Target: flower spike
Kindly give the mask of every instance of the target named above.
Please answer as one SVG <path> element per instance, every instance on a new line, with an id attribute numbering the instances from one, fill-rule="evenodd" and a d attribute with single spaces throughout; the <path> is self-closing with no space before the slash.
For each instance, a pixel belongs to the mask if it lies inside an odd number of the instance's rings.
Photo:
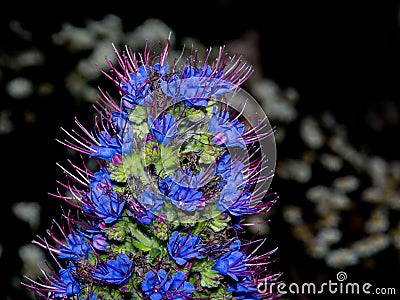
<path id="1" fill-rule="evenodd" d="M 81 154 L 81 166 L 69 160 L 71 171 L 60 165 L 67 178 L 52 196 L 64 201 L 71 209 L 61 217 L 63 222 L 54 221 L 47 238 L 38 236 L 33 243 L 47 250 L 54 260 L 55 267 L 49 267 L 37 281 L 26 276 L 23 284 L 40 299 L 108 300 L 115 299 L 185 300 L 194 299 L 275 299 L 279 294 L 258 289 L 261 283 L 278 281 L 279 276 L 270 269 L 271 257 L 276 250 L 263 250 L 268 247 L 265 239 L 249 238 L 245 227 L 264 223 L 263 217 L 277 200 L 276 195 L 268 191 L 275 163 L 273 133 L 267 118 L 255 100 L 241 88 L 254 71 L 241 56 L 228 56 L 224 45 L 215 54 L 210 47 L 202 57 L 196 49 L 177 58 L 170 57 L 170 36 L 163 47 L 146 43 L 143 53 L 136 53 L 126 46 L 121 52 L 113 45 L 116 60 L 105 58 L 110 71 L 100 70 L 115 86 L 116 94 L 99 88 L 99 96 L 94 108 L 96 115 L 93 128 L 87 130 L 80 121 L 74 120 L 78 129 L 64 130 L 67 139 L 57 141 Z M 90 157 L 97 162 L 96 169 L 89 169 L 84 162 Z M 259 221 L 249 221 L 248 216 L 260 215 Z"/>

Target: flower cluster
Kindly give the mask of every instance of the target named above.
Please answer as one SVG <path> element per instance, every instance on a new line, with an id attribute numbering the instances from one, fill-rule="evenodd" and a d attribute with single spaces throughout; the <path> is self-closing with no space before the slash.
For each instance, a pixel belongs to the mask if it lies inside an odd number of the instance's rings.
<path id="1" fill-rule="evenodd" d="M 246 102 L 235 106 L 235 97 L 240 94 L 240 86 L 252 74 L 252 68 L 240 59 L 227 56 L 222 47 L 214 61 L 210 64 L 211 50 L 207 51 L 205 59 L 202 63 L 195 51 L 181 66 L 179 60 L 169 61 L 169 41 L 156 56 L 148 45 L 142 53 L 134 53 L 126 47 L 125 51 L 116 51 L 116 63 L 107 60 L 111 72 L 101 71 L 117 86 L 118 102 L 107 92 L 100 90 L 94 130 L 87 130 L 80 122 L 75 121 L 80 130 L 66 131 L 68 138 L 60 143 L 98 161 L 98 170 L 91 170 L 83 163 L 81 167 L 71 161 L 72 172 L 65 170 L 67 181 L 59 184 L 67 192 L 53 195 L 69 203 L 72 209 L 63 215 L 63 224 L 55 222 L 48 232 L 50 239 L 39 237 L 33 242 L 49 251 L 56 261 L 58 269 L 43 270 L 44 277 L 37 280 L 26 277 L 25 285 L 40 298 L 47 299 L 246 299 L 271 299 L 278 295 L 261 293 L 256 289 L 260 283 L 271 282 L 279 276 L 268 269 L 269 257 L 273 251 L 258 254 L 265 240 L 246 239 L 243 221 L 248 215 L 265 214 L 277 198 L 265 200 L 268 196 L 264 183 L 271 178 L 264 176 L 265 166 L 260 141 L 271 135 L 262 122 L 249 122 L 244 113 Z"/>

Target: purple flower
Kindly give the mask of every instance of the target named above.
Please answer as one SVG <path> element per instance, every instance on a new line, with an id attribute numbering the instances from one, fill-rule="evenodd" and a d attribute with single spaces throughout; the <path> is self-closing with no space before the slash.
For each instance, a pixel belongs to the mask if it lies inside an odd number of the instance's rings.
<path id="1" fill-rule="evenodd" d="M 60 250 L 60 255 L 57 257 L 61 258 L 65 258 L 73 260 L 78 260 L 82 258 L 86 258 L 89 257 L 89 253 L 92 252 L 92 248 L 90 246 L 84 239 L 85 238 L 83 234 L 79 233 L 72 234 L 72 233 L 68 235 L 67 240 L 67 246 L 61 246 L 59 250 Z"/>
<path id="2" fill-rule="evenodd" d="M 60 269 L 59 274 L 60 275 L 59 279 L 52 284 L 54 295 L 55 297 L 60 298 L 71 297 L 80 293 L 80 285 L 78 281 L 73 277 L 72 272 L 75 272 L 76 270 L 75 266 L 71 262 L 66 269 Z"/>
<path id="3" fill-rule="evenodd" d="M 174 116 L 170 114 L 163 114 L 159 116 L 154 120 L 150 117 L 149 116 L 148 122 L 150 127 L 150 131 L 154 136 L 160 145 L 162 142 L 164 146 L 173 139 L 177 132 L 177 128 L 175 123 Z"/>
<path id="4" fill-rule="evenodd" d="M 105 223 L 110 223 L 120 218 L 121 216 L 124 205 L 124 202 L 120 203 L 117 195 L 112 189 L 111 180 L 107 168 L 103 168 L 94 174 L 90 181 L 90 192 L 86 195 L 85 200 L 83 207 L 84 211 L 87 213 L 95 215 L 104 220 Z"/>
<path id="5" fill-rule="evenodd" d="M 97 267 L 93 274 L 93 276 L 97 281 L 108 284 L 115 284 L 119 285 L 126 284 L 133 272 L 134 268 L 134 264 L 131 262 L 126 254 L 120 253 L 115 260 L 109 260 L 106 262 L 101 262 Z"/>
<path id="6" fill-rule="evenodd" d="M 239 250 L 240 245 L 240 241 L 238 240 L 231 244 L 229 251 L 225 254 L 217 259 L 213 268 L 223 275 L 228 275 L 236 281 L 238 281 L 240 276 L 246 275 L 247 268 L 245 264 L 245 260 L 247 259 L 246 255 Z"/>
<path id="7" fill-rule="evenodd" d="M 205 249 L 200 246 L 201 240 L 200 235 L 191 235 L 190 233 L 180 237 L 179 232 L 175 231 L 172 234 L 167 246 L 168 251 L 170 256 L 176 263 L 180 265 L 184 265 L 187 261 L 196 258 L 202 258 L 202 253 Z"/>
<path id="8" fill-rule="evenodd" d="M 109 243 L 106 237 L 102 234 L 97 234 L 93 236 L 93 241 L 92 243 L 94 248 L 98 249 L 96 250 L 104 251 L 108 250 L 109 246 Z"/>
<path id="9" fill-rule="evenodd" d="M 147 77 L 148 67 L 144 66 L 140 66 L 138 72 L 132 73 L 129 74 L 129 79 L 127 82 L 123 81 L 120 85 L 124 93 L 121 100 L 124 107 L 130 109 L 134 109 L 135 105 L 144 105 L 144 99 L 150 88 L 149 84 L 147 82 Z"/>

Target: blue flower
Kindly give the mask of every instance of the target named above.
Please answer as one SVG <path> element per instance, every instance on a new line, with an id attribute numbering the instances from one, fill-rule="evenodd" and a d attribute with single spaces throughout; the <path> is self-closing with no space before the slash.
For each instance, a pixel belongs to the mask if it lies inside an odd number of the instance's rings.
<path id="1" fill-rule="evenodd" d="M 232 161 L 230 154 L 226 151 L 221 157 L 218 162 L 215 174 L 218 175 L 222 175 L 224 180 L 219 184 L 219 188 L 223 188 L 218 196 L 217 208 L 222 211 L 226 211 L 235 216 L 241 216 L 245 214 L 249 214 L 254 212 L 258 209 L 251 205 L 251 193 L 246 190 L 246 180 L 242 171 L 244 167 L 243 163 L 238 160 Z"/>
<path id="2" fill-rule="evenodd" d="M 136 219 L 140 221 L 142 224 L 147 225 L 152 225 L 153 221 L 155 218 L 156 217 L 152 211 L 143 207 L 142 209 L 136 210 L 134 215 Z"/>
<path id="3" fill-rule="evenodd" d="M 134 135 L 133 127 L 131 126 L 125 130 L 125 131 L 123 135 L 122 148 L 122 155 L 127 156 L 127 155 L 130 156 L 132 152 L 133 147 Z"/>
<path id="4" fill-rule="evenodd" d="M 60 253 L 59 258 L 65 258 L 73 260 L 76 260 L 89 257 L 89 253 L 93 251 L 92 250 L 90 246 L 84 239 L 85 238 L 83 234 L 79 233 L 74 233 L 76 234 L 69 234 L 67 238 L 67 246 L 64 245 L 60 247 Z"/>
<path id="5" fill-rule="evenodd" d="M 163 296 L 168 288 L 169 288 L 169 284 L 167 280 L 167 275 L 165 271 L 161 269 L 157 272 L 153 270 L 151 270 L 145 274 L 145 279 L 142 283 L 142 290 L 146 295 L 150 297 L 151 300 L 159 300 L 163 298 Z"/>
<path id="6" fill-rule="evenodd" d="M 186 277 L 185 273 L 181 272 L 176 272 L 178 273 L 174 273 L 168 283 L 169 287 L 167 292 L 167 296 L 169 300 L 183 300 L 188 299 L 187 296 L 189 296 L 194 290 L 194 286 L 189 282 L 185 281 Z"/>
<path id="7" fill-rule="evenodd" d="M 211 119 L 209 122 L 209 132 L 213 132 L 214 136 L 211 140 L 217 145 L 224 145 L 227 147 L 238 147 L 245 148 L 246 144 L 242 136 L 244 129 L 244 125 L 236 120 L 232 122 L 229 121 L 229 112 L 220 112 L 217 116 L 216 111 L 216 107 L 213 107 L 213 114 Z"/>
<path id="8" fill-rule="evenodd" d="M 136 105 L 144 105 L 144 99 L 148 92 L 149 92 L 150 86 L 147 82 L 147 77 L 148 67 L 144 66 L 140 66 L 138 72 L 129 74 L 129 82 L 121 82 L 120 86 L 125 93 L 122 97 L 121 102 L 122 100 L 123 107 L 130 109 L 134 109 Z"/>
<path id="9" fill-rule="evenodd" d="M 97 300 L 97 299 L 96 295 L 92 292 L 86 297 L 80 297 L 79 300 Z"/>
<path id="10" fill-rule="evenodd" d="M 232 84 L 231 82 L 221 79 L 223 72 L 217 72 L 213 73 L 210 66 L 200 67 L 199 68 L 188 65 L 182 71 L 180 75 L 173 75 L 168 81 L 162 80 L 162 88 L 165 94 L 175 102 L 183 100 L 186 106 L 192 107 L 195 106 L 207 106 L 208 104 L 207 99 L 220 96 L 228 92 L 231 92 Z"/>
<path id="11" fill-rule="evenodd" d="M 112 122 L 113 126 L 108 126 L 112 128 L 107 130 L 109 131 L 103 130 L 96 134 L 98 140 L 98 144 L 90 146 L 90 157 L 96 157 L 107 161 L 111 161 L 114 155 L 122 153 L 123 148 L 123 144 L 119 132 L 124 130 L 129 120 L 128 118 L 128 114 L 124 112 L 113 112 L 112 117 Z"/>
<path id="12" fill-rule="evenodd" d="M 164 179 L 159 180 L 159 189 L 161 193 L 168 197 L 169 200 L 177 207 L 183 210 L 188 211 L 194 211 L 197 209 L 204 208 L 205 203 L 202 194 L 203 193 L 196 188 L 187 187 L 190 183 L 183 182 L 184 186 L 176 182 L 170 174 Z"/>
<path id="13" fill-rule="evenodd" d="M 246 255 L 239 250 L 240 242 L 239 240 L 231 244 L 229 251 L 225 254 L 217 259 L 213 268 L 223 275 L 227 275 L 237 281 L 239 280 L 238 276 L 242 276 L 246 275 L 247 268 L 245 264 L 245 260 L 247 259 Z"/>
<path id="14" fill-rule="evenodd" d="M 170 175 L 170 177 L 175 183 L 179 183 L 179 185 L 183 187 L 194 188 L 201 188 L 207 181 L 206 174 L 202 171 L 196 174 L 193 173 L 192 169 L 188 168 L 177 169 L 176 175 Z"/>
<path id="15" fill-rule="evenodd" d="M 66 269 L 60 269 L 59 272 L 60 278 L 52 284 L 53 289 L 55 297 L 60 298 L 71 297 L 80 293 L 80 289 L 81 289 L 79 282 L 73 277 L 72 272 L 75 272 L 76 270 L 75 266 L 71 262 Z"/>
<path id="16" fill-rule="evenodd" d="M 190 211 L 195 211 L 196 209 L 203 208 L 205 204 L 202 197 L 202 193 L 196 189 L 191 188 L 183 187 L 178 184 L 174 184 L 170 191 L 170 198 L 172 203 L 177 207 L 183 210 Z"/>
<path id="17" fill-rule="evenodd" d="M 218 162 L 217 167 L 215 173 L 216 174 L 222 175 L 224 179 L 232 182 L 233 184 L 238 185 L 242 185 L 245 181 L 244 176 L 242 171 L 244 167 L 243 163 L 241 161 L 237 160 L 232 161 L 231 157 L 228 151 L 221 156 L 221 157 Z M 225 181 L 224 184 L 226 183 Z"/>
<path id="18" fill-rule="evenodd" d="M 147 188 L 142 194 L 140 198 L 140 203 L 144 205 L 146 208 L 152 212 L 158 212 L 161 210 L 164 200 L 164 199 L 161 195 L 154 193 L 151 189 Z"/>
<path id="19" fill-rule="evenodd" d="M 229 182 L 225 182 L 225 184 L 222 190 L 218 196 L 217 208 L 222 211 L 224 211 L 229 210 L 231 206 L 235 204 L 237 200 L 240 196 L 241 192 L 235 183 L 231 181 L 227 181 Z"/>
<path id="20" fill-rule="evenodd" d="M 116 131 L 123 131 L 127 126 L 129 122 L 129 117 L 128 113 L 124 112 L 121 112 L 117 111 L 112 113 L 112 123 L 114 126 Z"/>
<path id="21" fill-rule="evenodd" d="M 250 192 L 244 192 L 238 189 L 236 185 L 232 181 L 228 181 L 224 187 L 219 195 L 217 204 L 217 208 L 222 211 L 226 211 L 235 216 L 240 216 L 253 213 L 257 211 L 257 208 L 254 206 L 252 206 L 252 200 Z"/>
<path id="22" fill-rule="evenodd" d="M 150 127 L 150 131 L 154 136 L 160 145 L 162 142 L 164 146 L 173 139 L 177 132 L 176 122 L 175 124 L 174 116 L 170 114 L 163 114 L 159 116 L 154 120 L 150 117 L 148 118 L 148 122 Z"/>
<path id="23" fill-rule="evenodd" d="M 220 174 L 225 176 L 224 174 L 230 171 L 231 160 L 231 156 L 229 152 L 225 152 L 225 153 L 221 155 L 218 159 L 217 167 L 215 172 L 217 173 L 215 174 Z"/>
<path id="24" fill-rule="evenodd" d="M 172 278 L 168 281 L 166 270 L 161 269 L 157 271 L 151 270 L 145 274 L 145 279 L 142 283 L 142 291 L 153 300 L 159 300 L 163 299 L 174 300 L 185 300 L 194 290 L 194 286 L 189 282 L 185 282 L 185 273 L 181 272 L 173 273 Z"/>
<path id="25" fill-rule="evenodd" d="M 108 132 L 104 131 L 101 131 L 97 136 L 99 140 L 99 145 L 93 145 L 91 146 L 90 157 L 95 157 L 109 161 L 111 161 L 112 157 L 116 154 L 121 153 L 121 142 L 119 138 L 110 136 Z"/>
<path id="26" fill-rule="evenodd" d="M 111 180 L 107 168 L 103 168 L 94 174 L 90 181 L 90 192 L 85 196 L 86 200 L 83 206 L 83 208 L 86 213 L 93 214 L 104 220 L 105 223 L 110 223 L 120 218 L 121 216 L 124 205 L 124 201 L 120 203 L 117 193 L 112 190 Z"/>
<path id="27" fill-rule="evenodd" d="M 157 72 L 160 76 L 162 78 L 164 78 L 167 74 L 168 68 L 169 70 L 169 65 L 167 61 L 163 67 L 160 63 L 158 63 L 154 64 L 153 69 L 153 71 Z"/>
<path id="28" fill-rule="evenodd" d="M 218 158 L 217 165 L 215 172 L 215 175 L 221 175 L 223 180 L 219 183 L 218 188 L 222 188 L 226 185 L 227 181 L 231 176 L 231 172 L 235 178 L 238 176 L 234 174 L 237 174 L 242 173 L 243 164 L 241 164 L 235 163 L 238 161 L 233 161 L 229 152 L 226 152 Z M 242 182 L 238 182 L 239 185 Z"/>
<path id="29" fill-rule="evenodd" d="M 97 267 L 93 274 L 94 277 L 97 281 L 108 284 L 114 284 L 121 285 L 127 283 L 134 270 L 134 266 L 133 262 L 131 262 L 126 254 L 120 253 L 115 260 L 109 260 L 106 262 L 101 262 Z"/>
<path id="30" fill-rule="evenodd" d="M 229 284 L 227 291 L 232 293 L 232 296 L 236 298 L 234 299 L 247 300 L 259 300 L 262 298 L 258 295 L 258 291 L 254 284 L 252 284 L 251 280 L 251 276 L 246 276 L 242 278 L 241 277 L 240 281 L 234 282 Z"/>
<path id="31" fill-rule="evenodd" d="M 123 133 L 118 135 L 122 135 L 122 138 L 119 137 L 120 148 L 118 152 L 116 153 L 123 155 L 130 155 L 132 151 L 132 146 L 134 137 L 134 133 L 132 123 L 129 119 L 129 115 L 125 112 L 119 113 L 121 112 L 114 112 L 112 116 L 112 121 L 116 130 Z"/>
<path id="32" fill-rule="evenodd" d="M 163 196 L 154 192 L 148 187 L 141 195 L 139 201 L 134 200 L 132 201 L 128 201 L 130 211 L 134 217 L 138 220 L 143 224 L 148 225 L 152 225 L 153 221 L 155 218 L 155 212 L 159 212 L 161 210 L 164 200 Z"/>
<path id="33" fill-rule="evenodd" d="M 174 231 L 171 236 L 167 245 L 167 248 L 170 256 L 176 263 L 180 265 L 184 265 L 187 261 L 196 258 L 202 258 L 202 253 L 205 249 L 200 246 L 201 240 L 200 235 L 191 235 L 190 233 L 183 236 L 180 236 L 178 232 Z"/>

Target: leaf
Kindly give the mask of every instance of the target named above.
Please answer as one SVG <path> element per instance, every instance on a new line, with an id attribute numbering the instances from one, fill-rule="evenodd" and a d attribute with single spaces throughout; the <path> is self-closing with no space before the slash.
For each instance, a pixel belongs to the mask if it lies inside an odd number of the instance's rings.
<path id="1" fill-rule="evenodd" d="M 127 179 L 123 164 L 117 164 L 119 165 L 114 164 L 110 164 L 110 170 L 109 168 L 110 176 L 111 180 L 121 183 L 125 183 Z"/>
<path id="2" fill-rule="evenodd" d="M 174 224 L 172 225 L 177 226 L 179 223 L 177 208 L 169 201 L 165 201 L 163 204 L 163 206 L 161 212 L 164 213 L 169 224 Z"/>
<path id="3" fill-rule="evenodd" d="M 140 178 L 141 182 L 144 184 L 148 184 L 149 180 L 146 172 L 144 168 L 144 160 L 143 153 L 137 152 L 133 152 L 132 151 L 131 156 L 127 155 L 123 157 L 123 165 L 124 171 L 127 177 L 128 178 L 129 178 L 133 177 L 137 179 Z"/>
<path id="4" fill-rule="evenodd" d="M 158 172 L 162 177 L 166 176 L 171 173 L 176 171 L 179 167 L 179 162 L 178 158 L 180 149 L 177 147 L 172 148 L 167 146 L 165 148 L 161 143 L 159 147 L 160 151 L 160 156 L 161 160 L 160 161 L 156 166 L 158 165 L 160 169 Z"/>
<path id="5" fill-rule="evenodd" d="M 148 116 L 145 108 L 141 106 L 138 105 L 130 114 L 129 116 L 129 120 L 133 123 L 133 127 L 135 138 L 144 139 L 145 135 L 150 131 L 150 128 L 147 122 Z"/>
<path id="6" fill-rule="evenodd" d="M 157 141 L 155 140 L 154 140 L 146 143 L 144 150 L 144 165 L 147 166 L 151 164 L 157 165 L 160 164 L 161 158 L 160 152 Z"/>
<path id="7" fill-rule="evenodd" d="M 208 226 L 215 232 L 219 232 L 226 228 L 228 224 L 231 219 L 229 215 L 227 214 L 222 214 L 222 212 L 218 210 L 216 206 L 214 205 L 208 207 L 210 211 L 209 215 L 213 217 L 209 219 L 209 223 Z"/>
<path id="8" fill-rule="evenodd" d="M 200 283 L 202 287 L 211 288 L 219 286 L 221 277 L 218 271 L 212 269 L 213 266 L 214 268 L 214 261 L 210 260 L 197 260 L 195 264 L 193 266 L 191 270 L 200 274 L 201 279 Z"/>

